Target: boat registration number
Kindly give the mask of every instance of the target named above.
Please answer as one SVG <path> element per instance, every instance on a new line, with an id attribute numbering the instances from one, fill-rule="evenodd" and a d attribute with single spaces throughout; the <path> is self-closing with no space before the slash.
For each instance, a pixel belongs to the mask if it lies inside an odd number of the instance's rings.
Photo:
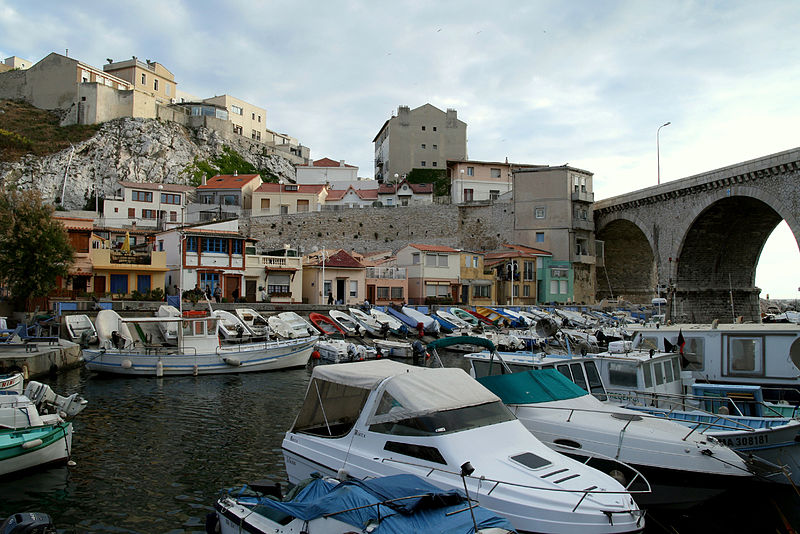
<path id="1" fill-rule="evenodd" d="M 758 434 L 756 435 L 752 435 L 724 438 L 720 438 L 721 442 L 730 447 L 739 447 L 761 445 L 769 444 L 769 436 L 765 434 Z"/>

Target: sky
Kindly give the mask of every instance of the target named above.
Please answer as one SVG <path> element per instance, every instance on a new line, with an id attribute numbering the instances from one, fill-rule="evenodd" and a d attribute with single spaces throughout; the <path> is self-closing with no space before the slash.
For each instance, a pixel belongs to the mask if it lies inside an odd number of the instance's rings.
<path id="1" fill-rule="evenodd" d="M 572 166 L 593 172 L 596 200 L 655 185 L 659 175 L 662 183 L 800 146 L 800 60 L 800 33 L 790 28 L 800 17 L 800 1 L 605 1 L 599 0 L 391 1 L 335 1 L 278 2 L 255 0 L 203 1 L 187 0 L 119 2 L 0 0 L 0 58 L 16 55 L 35 62 L 54 50 L 102 69 L 107 57 L 119 61 L 135 56 L 160 62 L 175 75 L 179 89 L 201 97 L 228 94 L 267 109 L 267 128 L 293 136 L 310 148 L 312 159 L 327 157 L 359 166 L 359 176 L 373 176 L 374 136 L 399 105 L 453 108 L 467 125 L 469 159 Z M 800 298 L 800 251 L 787 225 L 782 222 L 767 242 L 757 268 L 756 285 L 773 298 Z"/>

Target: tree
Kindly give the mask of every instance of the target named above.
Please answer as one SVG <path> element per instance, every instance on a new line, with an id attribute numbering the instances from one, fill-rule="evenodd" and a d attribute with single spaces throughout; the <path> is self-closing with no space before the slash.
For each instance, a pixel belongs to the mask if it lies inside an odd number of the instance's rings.
<path id="1" fill-rule="evenodd" d="M 39 296 L 43 296 L 55 288 L 57 276 L 67 277 L 69 267 L 73 261 L 73 250 L 65 228 L 57 221 L 52 218 L 53 208 L 42 203 L 37 191 L 0 191 L 0 277 L 17 305 L 23 305 L 28 298 Z"/>

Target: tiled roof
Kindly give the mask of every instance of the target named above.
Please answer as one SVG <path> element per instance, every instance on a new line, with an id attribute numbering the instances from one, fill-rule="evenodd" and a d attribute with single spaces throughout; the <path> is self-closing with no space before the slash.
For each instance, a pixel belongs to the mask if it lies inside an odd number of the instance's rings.
<path id="1" fill-rule="evenodd" d="M 250 174 L 248 175 L 218 175 L 208 180 L 206 184 L 200 186 L 196 189 L 236 189 L 240 190 L 258 176 L 259 180 L 261 175 L 255 174 Z"/>
<path id="2" fill-rule="evenodd" d="M 362 200 L 377 200 L 378 189 L 356 189 L 349 187 L 345 190 L 329 190 L 328 192 L 327 201 L 334 201 L 343 199 L 345 195 L 352 191 L 355 194 Z"/>
<path id="3" fill-rule="evenodd" d="M 339 167 L 341 166 L 339 161 L 335 161 L 331 159 L 326 157 L 318 160 L 313 161 L 313 167 Z M 349 168 L 356 168 L 354 165 L 345 164 L 344 167 Z M 298 165 L 298 167 L 311 167 L 311 165 L 305 164 L 303 165 Z"/>
<path id="4" fill-rule="evenodd" d="M 324 184 L 308 184 L 302 185 L 269 183 L 263 183 L 253 192 L 268 193 L 276 193 L 280 192 L 290 194 L 294 193 L 297 194 L 318 194 L 325 188 Z M 290 185 L 293 189 L 288 190 L 285 188 Z"/>
<path id="5" fill-rule="evenodd" d="M 532 254 L 542 255 L 546 255 L 550 256 L 553 254 L 550 252 L 524 245 L 504 243 L 502 246 L 511 249 Z"/>
<path id="6" fill-rule="evenodd" d="M 329 190 L 326 199 L 326 201 L 330 201 L 341 200 L 349 189 L 347 190 Z"/>
<path id="7" fill-rule="evenodd" d="M 344 250 L 340 250 L 340 251 L 324 260 L 324 264 L 326 268 L 364 268 L 364 266 Z M 317 263 L 310 264 L 316 266 L 323 266 L 323 261 L 321 258 Z"/>
<path id="8" fill-rule="evenodd" d="M 162 190 L 168 192 L 185 192 L 194 190 L 194 187 L 175 184 L 142 182 L 118 181 L 119 185 L 126 188 L 132 188 L 148 190 Z"/>
<path id="9" fill-rule="evenodd" d="M 444 246 L 431 245 L 419 244 L 409 244 L 409 246 L 421 251 L 432 252 L 450 252 L 454 253 L 459 252 L 458 250 L 450 247 Z"/>
<path id="10" fill-rule="evenodd" d="M 409 186 L 415 194 L 433 194 L 433 183 L 422 183 L 418 184 L 408 183 Z"/>
<path id="11" fill-rule="evenodd" d="M 410 183 L 404 180 L 398 184 L 387 183 L 383 183 L 379 186 L 378 191 L 379 194 L 394 194 L 404 185 L 408 185 L 409 189 L 411 189 L 412 193 L 419 194 L 433 194 L 433 183 L 424 183 L 418 184 Z"/>

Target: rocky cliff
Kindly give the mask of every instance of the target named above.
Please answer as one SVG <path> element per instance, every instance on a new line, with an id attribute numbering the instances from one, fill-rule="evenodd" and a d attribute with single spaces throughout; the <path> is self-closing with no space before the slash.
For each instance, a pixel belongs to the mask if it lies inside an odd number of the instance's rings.
<path id="1" fill-rule="evenodd" d="M 188 129 L 178 124 L 151 119 L 124 118 L 105 123 L 96 135 L 67 149 L 45 157 L 26 156 L 14 163 L 0 162 L 0 182 L 6 187 L 40 190 L 43 200 L 54 202 L 63 195 L 62 206 L 67 209 L 81 209 L 97 189 L 100 197 L 110 196 L 118 181 L 188 184 L 191 177 L 186 169 L 196 160 L 207 161 L 222 154 L 223 146 L 227 145 L 258 169 L 269 169 L 272 175 L 294 181 L 295 171 L 291 162 L 279 155 L 271 154 L 264 145 L 244 139 L 231 141 L 223 138 L 216 132 L 206 128 Z"/>

